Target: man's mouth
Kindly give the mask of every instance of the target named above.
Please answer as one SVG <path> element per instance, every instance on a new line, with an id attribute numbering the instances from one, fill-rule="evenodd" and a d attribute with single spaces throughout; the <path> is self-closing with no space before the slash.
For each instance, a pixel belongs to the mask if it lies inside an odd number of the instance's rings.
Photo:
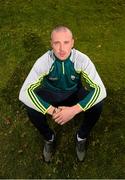
<path id="1" fill-rule="evenodd" d="M 65 56 L 65 53 L 59 53 L 60 56 L 63 57 Z"/>

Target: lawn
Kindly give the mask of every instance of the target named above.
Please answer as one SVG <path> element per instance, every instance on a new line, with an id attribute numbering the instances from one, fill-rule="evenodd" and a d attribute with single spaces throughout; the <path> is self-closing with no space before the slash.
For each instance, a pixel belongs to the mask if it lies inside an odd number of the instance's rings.
<path id="1" fill-rule="evenodd" d="M 66 0 L 45 0 L 4 0 L 0 0 L 0 49 L 1 53 L 0 68 L 0 116 L 0 178 L 25 179 L 43 179 L 47 178 L 60 179 L 73 178 L 77 179 L 81 178 L 106 179 L 113 179 L 125 178 L 125 101 L 125 14 L 125 0 Z M 101 118 L 93 129 L 90 137 L 90 141 L 86 159 L 84 163 L 78 162 L 75 153 L 75 148 L 74 135 L 79 126 L 80 116 L 74 119 L 62 127 L 55 124 L 49 119 L 50 125 L 54 128 L 58 135 L 57 142 L 57 149 L 50 164 L 46 164 L 43 160 L 42 154 L 43 144 L 43 140 L 39 133 L 29 121 L 23 105 L 18 99 L 18 94 L 24 80 L 35 61 L 39 57 L 50 48 L 50 32 L 56 25 L 67 25 L 73 32 L 75 39 L 75 48 L 87 54 L 93 61 L 106 87 L 108 95 L 106 99 L 105 104 Z"/>

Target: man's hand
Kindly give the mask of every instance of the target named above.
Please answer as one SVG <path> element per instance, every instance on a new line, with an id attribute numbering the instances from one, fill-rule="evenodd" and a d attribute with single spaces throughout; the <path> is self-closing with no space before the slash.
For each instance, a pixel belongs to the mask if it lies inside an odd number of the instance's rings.
<path id="1" fill-rule="evenodd" d="M 62 106 L 58 107 L 58 111 L 54 113 L 53 113 L 52 117 L 55 121 L 56 122 L 61 125 L 65 124 L 66 123 L 72 119 L 75 115 L 82 111 L 82 110 L 79 105 L 77 105 L 70 107 Z"/>
<path id="2" fill-rule="evenodd" d="M 53 106 L 51 106 L 48 110 L 47 112 L 48 114 L 53 116 L 53 114 L 57 113 L 58 111 L 59 113 L 61 109 L 59 108 L 57 108 Z"/>
<path id="3" fill-rule="evenodd" d="M 55 111 L 55 107 L 51 106 L 48 110 L 47 112 L 49 115 L 53 115 L 54 111 Z"/>

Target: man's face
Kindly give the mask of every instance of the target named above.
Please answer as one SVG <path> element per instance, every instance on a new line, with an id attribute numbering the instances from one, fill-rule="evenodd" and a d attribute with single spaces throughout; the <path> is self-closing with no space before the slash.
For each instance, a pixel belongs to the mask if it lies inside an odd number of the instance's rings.
<path id="1" fill-rule="evenodd" d="M 57 31 L 59 32 L 54 31 L 52 34 L 51 45 L 55 55 L 57 55 L 55 56 L 61 60 L 63 60 L 67 59 L 70 54 L 72 48 L 74 44 L 74 39 L 72 38 L 72 34 L 68 31 Z"/>

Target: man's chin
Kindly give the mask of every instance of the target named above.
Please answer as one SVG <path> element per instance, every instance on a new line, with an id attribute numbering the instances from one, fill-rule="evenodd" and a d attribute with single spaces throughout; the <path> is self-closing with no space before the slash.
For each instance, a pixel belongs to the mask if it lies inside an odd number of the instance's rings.
<path id="1" fill-rule="evenodd" d="M 68 58 L 58 58 L 63 61 L 67 59 Z"/>

